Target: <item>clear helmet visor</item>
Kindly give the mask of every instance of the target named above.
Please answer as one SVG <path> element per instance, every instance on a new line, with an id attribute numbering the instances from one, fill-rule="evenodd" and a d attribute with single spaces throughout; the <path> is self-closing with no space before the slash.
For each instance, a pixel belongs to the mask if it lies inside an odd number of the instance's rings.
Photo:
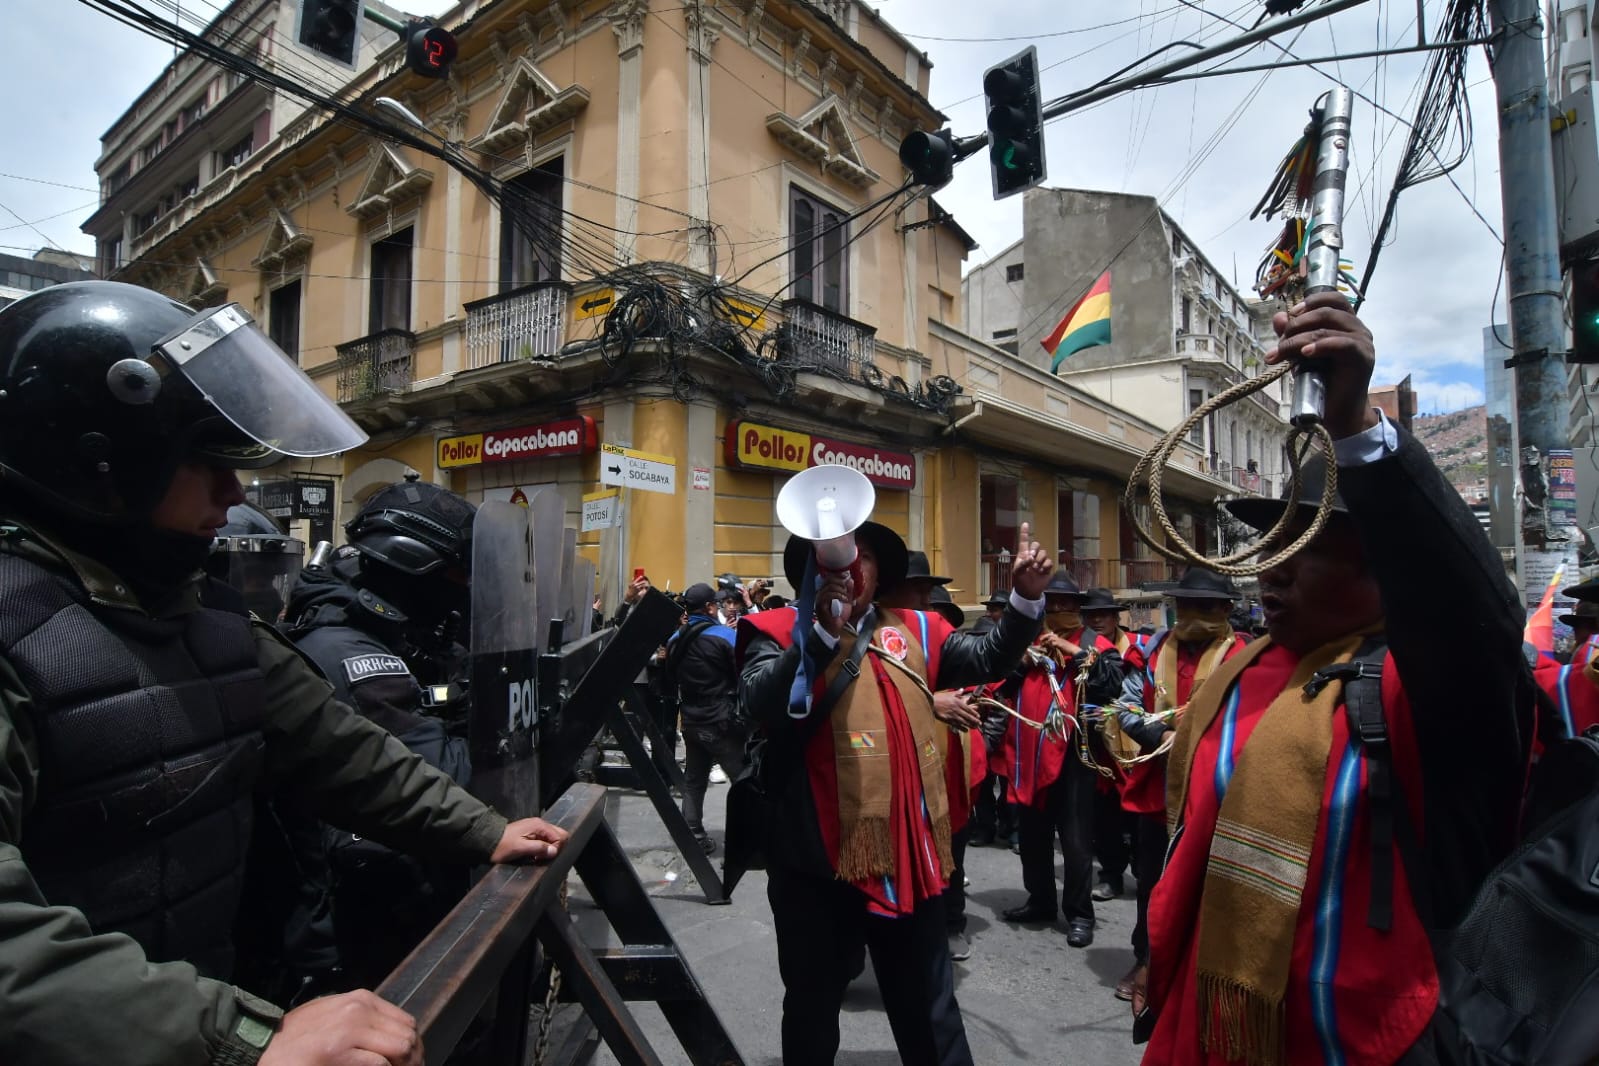
<path id="1" fill-rule="evenodd" d="M 189 381 L 222 416 L 248 437 L 277 453 L 298 457 L 322 456 L 351 450 L 367 440 L 367 434 L 256 326 L 252 318 L 236 303 L 209 310 L 155 345 L 156 351 L 172 369 Z"/>

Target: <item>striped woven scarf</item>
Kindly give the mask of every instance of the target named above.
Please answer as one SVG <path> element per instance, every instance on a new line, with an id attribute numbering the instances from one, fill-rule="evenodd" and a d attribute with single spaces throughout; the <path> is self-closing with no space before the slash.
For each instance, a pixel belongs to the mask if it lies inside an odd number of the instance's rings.
<path id="1" fill-rule="evenodd" d="M 1341 704 L 1342 682 L 1329 683 L 1312 699 L 1302 689 L 1318 669 L 1353 658 L 1365 634 L 1357 633 L 1336 640 L 1302 657 L 1289 682 L 1268 707 L 1249 736 L 1222 797 L 1200 904 L 1198 990 L 1202 1046 L 1230 1061 L 1243 1060 L 1251 1066 L 1277 1066 L 1284 1062 L 1284 1008 L 1296 926 L 1320 815 L 1336 710 Z M 1168 819 L 1180 816 L 1197 744 L 1217 715 L 1241 674 L 1272 642 L 1263 637 L 1223 664 L 1193 696 L 1171 752 L 1171 765 L 1182 770 L 1170 778 Z"/>

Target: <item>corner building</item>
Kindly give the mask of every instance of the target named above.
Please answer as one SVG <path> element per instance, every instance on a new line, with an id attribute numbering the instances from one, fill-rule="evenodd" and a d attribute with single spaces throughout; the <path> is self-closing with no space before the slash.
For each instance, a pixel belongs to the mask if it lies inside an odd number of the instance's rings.
<path id="1" fill-rule="evenodd" d="M 718 572 L 780 576 L 783 539 L 772 505 L 787 476 L 816 462 L 842 461 L 861 468 L 878 488 L 877 517 L 927 552 L 967 605 L 1003 584 L 1021 521 L 1084 578 L 1129 589 L 1172 577 L 1166 564 L 1142 557 L 1116 511 L 1121 482 L 1160 429 L 960 331 L 960 267 L 975 244 L 933 197 L 905 192 L 897 145 L 910 130 L 945 124 L 928 101 L 931 63 L 869 7 L 850 0 L 770 4 L 763 0 L 465 0 L 440 19 L 461 45 L 449 79 L 431 82 L 406 72 L 398 39 L 368 36 L 357 72 L 336 74 L 290 44 L 292 0 L 227 4 L 207 34 L 237 41 L 375 115 L 379 97 L 395 98 L 504 186 L 491 197 L 445 162 L 311 112 L 263 105 L 252 82 L 225 78 L 206 88 L 206 106 L 144 163 L 139 149 L 193 76 L 193 57 L 181 56 L 107 135 L 99 167 L 104 203 L 84 227 L 98 238 L 103 271 L 197 303 L 240 302 L 373 436 L 358 453 L 261 472 L 260 492 L 287 518 L 332 530 L 375 489 L 413 470 L 472 499 L 516 499 L 553 485 L 576 528 L 585 512 L 620 511 L 620 522 L 579 535 L 609 605 L 636 566 L 674 590 Z M 1186 447 L 1167 482 L 1175 512 L 1203 539 L 1225 483 L 1205 472 L 1202 451 Z M 170 197 L 156 165 L 182 142 L 224 152 Z M 250 150 L 222 144 L 249 114 Z M 599 498 L 617 478 L 628 482 L 618 509 Z M 305 492 L 328 497 L 317 515 Z"/>

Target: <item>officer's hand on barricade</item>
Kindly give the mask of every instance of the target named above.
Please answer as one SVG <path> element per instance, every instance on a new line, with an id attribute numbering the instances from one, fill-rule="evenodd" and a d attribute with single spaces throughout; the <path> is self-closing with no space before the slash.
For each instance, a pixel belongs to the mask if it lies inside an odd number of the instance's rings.
<path id="1" fill-rule="evenodd" d="M 1012 571 L 1012 587 L 1021 598 L 1035 600 L 1043 596 L 1044 590 L 1054 569 L 1054 560 L 1040 546 L 1038 542 L 1030 540 L 1030 524 L 1023 522 L 1020 531 L 1020 540 Z"/>
<path id="2" fill-rule="evenodd" d="M 952 690 L 939 692 L 934 695 L 933 712 L 936 718 L 953 728 L 962 732 L 979 727 L 982 723 L 982 717 L 978 709 L 975 694 Z"/>
<path id="3" fill-rule="evenodd" d="M 423 1045 L 412 1016 L 368 990 L 359 990 L 314 1000 L 285 1014 L 259 1061 L 259 1066 L 424 1066 Z"/>
<path id="4" fill-rule="evenodd" d="M 528 818 L 510 822 L 491 858 L 492 863 L 534 863 L 551 859 L 558 853 L 561 844 L 568 839 L 570 833 L 539 818 Z"/>
<path id="5" fill-rule="evenodd" d="M 1377 418 L 1366 396 L 1376 357 L 1372 335 L 1351 309 L 1348 299 L 1336 291 L 1315 294 L 1285 312 L 1277 312 L 1272 321 L 1279 338 L 1277 346 L 1266 353 L 1266 363 L 1307 360 L 1322 374 L 1326 386 L 1324 423 L 1334 440 L 1352 436 L 1376 424 Z"/>

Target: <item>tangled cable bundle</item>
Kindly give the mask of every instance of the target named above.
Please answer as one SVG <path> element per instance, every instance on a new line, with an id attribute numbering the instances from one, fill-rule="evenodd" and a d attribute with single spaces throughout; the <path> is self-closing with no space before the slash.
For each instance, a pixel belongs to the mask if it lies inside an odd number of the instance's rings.
<path id="1" fill-rule="evenodd" d="M 1250 216 L 1282 214 L 1284 227 L 1257 270 L 1256 288 L 1262 297 L 1278 297 L 1296 304 L 1312 291 L 1354 291 L 1357 285 L 1337 252 L 1341 245 L 1343 190 L 1348 163 L 1347 90 L 1333 90 L 1320 99 L 1305 130 L 1279 164 L 1264 195 Z M 1292 418 L 1285 447 L 1289 470 L 1288 500 L 1299 499 L 1302 466 L 1318 441 L 1325 460 L 1325 482 L 1315 516 L 1306 531 L 1273 555 L 1248 562 L 1279 543 L 1295 519 L 1297 508 L 1287 507 L 1273 526 L 1257 542 L 1218 558 L 1210 558 L 1181 535 L 1166 509 L 1162 482 L 1171 458 L 1194 427 L 1216 411 L 1264 389 L 1296 369 L 1286 361 L 1257 377 L 1234 385 L 1201 404 L 1142 457 L 1132 472 L 1122 499 L 1123 514 L 1141 540 L 1167 560 L 1198 565 L 1232 577 L 1256 576 L 1293 557 L 1321 532 L 1332 513 L 1337 494 L 1337 471 L 1331 435 L 1318 416 Z M 1166 542 L 1159 542 L 1138 518 L 1135 508 L 1144 495 Z M 1344 93 L 1345 109 L 1332 123 L 1327 120 L 1335 93 Z"/>

